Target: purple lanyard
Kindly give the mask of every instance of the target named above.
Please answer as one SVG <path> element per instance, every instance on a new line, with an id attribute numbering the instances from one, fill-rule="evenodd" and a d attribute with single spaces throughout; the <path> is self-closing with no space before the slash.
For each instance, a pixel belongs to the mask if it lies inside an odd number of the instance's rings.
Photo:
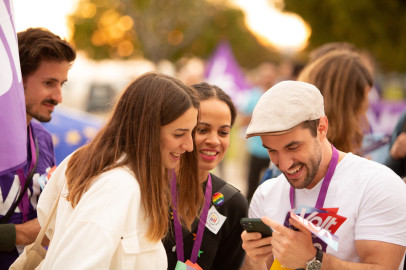
<path id="1" fill-rule="evenodd" d="M 338 162 L 339 156 L 339 154 L 335 147 L 332 144 L 332 156 L 331 160 L 329 164 L 328 170 L 324 178 L 318 197 L 315 207 L 319 209 L 323 207 L 327 192 L 328 188 Z M 290 200 L 291 208 L 294 209 L 295 199 L 295 190 L 291 185 L 290 190 Z"/>
<path id="2" fill-rule="evenodd" d="M 194 243 L 190 261 L 193 263 L 196 263 L 202 240 L 203 236 L 208 213 L 211 199 L 212 187 L 211 175 L 208 173 L 208 179 L 206 188 L 205 193 L 205 201 L 203 210 L 201 214 L 195 241 Z M 183 238 L 182 227 L 179 221 L 177 214 L 177 198 L 176 179 L 176 175 L 173 169 L 171 172 L 171 190 L 172 198 L 173 214 L 175 231 L 176 249 L 177 257 L 178 261 L 185 262 L 184 259 Z"/>
<path id="3" fill-rule="evenodd" d="M 29 203 L 28 192 L 28 188 L 27 190 L 23 196 L 19 204 L 19 207 L 23 215 L 23 222 L 24 222 L 28 221 Z M 31 163 L 28 172 L 28 175 L 33 168 L 36 162 L 37 157 L 36 156 L 35 146 L 32 133 L 31 127 L 30 125 L 28 126 L 30 143 L 31 155 Z M 17 174 L 19 178 L 20 182 L 20 192 L 23 192 L 23 190 L 27 180 L 23 170 L 23 168 L 19 168 L 18 170 L 17 168 Z"/>

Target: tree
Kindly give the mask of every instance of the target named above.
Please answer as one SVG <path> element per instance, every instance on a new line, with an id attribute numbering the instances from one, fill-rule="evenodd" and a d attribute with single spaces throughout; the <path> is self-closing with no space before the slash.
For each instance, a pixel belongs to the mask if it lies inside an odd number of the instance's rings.
<path id="1" fill-rule="evenodd" d="M 241 65 L 249 68 L 257 66 L 263 61 L 269 60 L 278 61 L 279 55 L 272 48 L 264 47 L 246 27 L 244 21 L 244 16 L 241 10 L 228 7 L 221 1 L 215 4 L 202 0 L 124 0 L 120 1 L 108 0 L 80 0 L 78 8 L 70 18 L 74 29 L 73 41 L 78 49 L 83 50 L 92 58 L 96 59 L 113 58 L 129 58 L 141 56 L 156 62 L 165 59 L 175 61 L 186 55 L 192 55 L 205 58 L 209 56 L 220 41 L 225 39 L 231 43 L 237 59 Z"/>
<path id="2" fill-rule="evenodd" d="M 406 72 L 406 16 L 404 16 L 406 9 L 406 1 L 398 0 L 376 0 L 372 1 L 366 0 L 325 0 L 321 1 L 315 0 L 284 0 L 285 5 L 284 10 L 299 14 L 310 25 L 312 32 L 307 50 L 313 49 L 325 43 L 335 41 L 346 41 L 352 43 L 360 49 L 370 52 L 384 70 Z"/>

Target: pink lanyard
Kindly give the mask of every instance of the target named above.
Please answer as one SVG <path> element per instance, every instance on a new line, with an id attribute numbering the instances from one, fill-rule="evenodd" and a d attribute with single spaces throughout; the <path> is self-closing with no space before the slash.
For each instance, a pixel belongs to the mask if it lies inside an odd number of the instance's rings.
<path id="1" fill-rule="evenodd" d="M 335 147 L 332 144 L 332 156 L 331 160 L 329 164 L 328 170 L 323 181 L 318 197 L 315 207 L 319 209 L 323 207 L 327 192 L 330 183 L 336 167 L 338 163 L 339 154 Z M 294 209 L 295 203 L 295 190 L 291 185 L 290 190 L 290 199 L 291 209 Z"/>
<path id="2" fill-rule="evenodd" d="M 29 221 L 28 220 L 29 206 L 28 189 L 27 189 L 21 200 L 19 204 L 19 207 L 22 212 L 23 216 L 23 222 Z M 31 127 L 30 125 L 28 126 L 30 143 L 31 157 L 31 163 L 28 171 L 27 173 L 28 175 L 33 168 L 34 168 L 36 161 L 37 157 L 36 154 L 34 141 L 32 133 Z M 17 174 L 19 178 L 20 182 L 20 192 L 23 192 L 27 179 L 24 173 L 24 172 L 23 168 L 19 168 L 18 170 L 17 168 Z"/>
<path id="3" fill-rule="evenodd" d="M 201 214 L 195 241 L 193 247 L 190 260 L 193 264 L 196 263 L 202 240 L 203 236 L 208 213 L 211 199 L 212 187 L 212 183 L 211 176 L 212 175 L 208 174 L 208 179 L 206 188 L 205 193 L 205 199 L 204 206 L 203 210 Z M 177 257 L 178 261 L 185 262 L 184 259 L 183 238 L 182 227 L 177 216 L 177 198 L 176 179 L 176 175 L 173 169 L 171 172 L 171 190 L 172 198 L 173 214 L 175 231 L 176 249 Z"/>

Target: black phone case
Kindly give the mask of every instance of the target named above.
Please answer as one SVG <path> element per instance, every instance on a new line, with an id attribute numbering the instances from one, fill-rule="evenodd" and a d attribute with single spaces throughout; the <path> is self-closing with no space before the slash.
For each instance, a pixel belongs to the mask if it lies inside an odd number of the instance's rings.
<path id="1" fill-rule="evenodd" d="M 242 218 L 240 221 L 241 226 L 248 232 L 257 232 L 261 233 L 262 237 L 267 237 L 272 236 L 272 229 L 264 223 L 262 221 L 260 218 Z"/>

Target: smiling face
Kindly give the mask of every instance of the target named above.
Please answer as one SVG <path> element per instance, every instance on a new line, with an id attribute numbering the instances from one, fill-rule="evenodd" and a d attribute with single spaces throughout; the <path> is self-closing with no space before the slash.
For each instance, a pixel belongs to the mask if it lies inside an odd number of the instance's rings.
<path id="1" fill-rule="evenodd" d="M 67 80 L 67 76 L 69 68 L 69 63 L 66 61 L 59 62 L 53 61 L 42 61 L 37 70 L 23 78 L 27 118 L 27 124 L 34 118 L 41 122 L 49 122 L 52 117 L 51 115 L 56 105 L 62 101 L 61 87 Z"/>
<path id="2" fill-rule="evenodd" d="M 279 168 L 286 177 L 291 186 L 297 189 L 310 188 L 314 187 L 322 178 L 322 172 L 319 168 L 322 161 L 322 147 L 321 143 L 317 137 L 313 137 L 310 130 L 301 126 L 299 126 L 288 133 L 281 135 L 267 135 L 261 136 L 262 142 L 265 148 L 267 148 L 271 161 Z"/>
<path id="3" fill-rule="evenodd" d="M 230 141 L 231 121 L 231 113 L 227 104 L 217 99 L 211 99 L 200 102 L 200 120 L 197 126 L 195 140 L 199 158 L 199 170 L 207 177 L 208 172 L 216 167 L 224 157 Z"/>
<path id="4" fill-rule="evenodd" d="M 189 152 L 193 151 L 193 143 L 192 132 L 197 123 L 197 119 L 198 111 L 195 107 L 191 107 L 183 114 L 178 118 L 172 122 L 168 124 L 161 127 L 160 134 L 160 141 L 162 161 L 165 168 L 170 169 L 174 168 L 178 165 L 181 155 L 187 151 Z"/>

